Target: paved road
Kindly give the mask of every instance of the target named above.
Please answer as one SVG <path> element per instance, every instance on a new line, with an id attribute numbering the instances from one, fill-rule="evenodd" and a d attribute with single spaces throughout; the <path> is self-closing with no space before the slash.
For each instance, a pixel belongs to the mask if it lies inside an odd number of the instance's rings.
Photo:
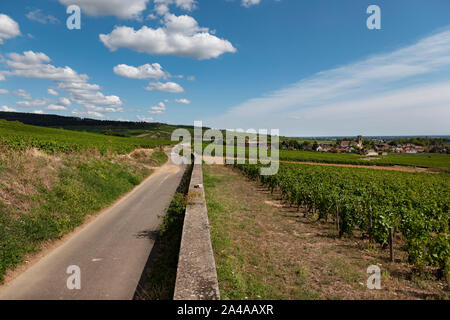
<path id="1" fill-rule="evenodd" d="M 77 299 L 132 299 L 141 275 L 154 244 L 155 235 L 160 225 L 160 216 L 168 205 L 181 180 L 185 168 L 174 164 L 170 162 L 158 169 L 144 182 L 131 193 L 101 215 L 76 234 L 6 286 L 0 288 L 0 299 L 36 299 L 40 300 Z M 79 266 L 81 275 L 81 290 L 67 288 L 67 280 L 71 275 L 66 273 L 67 268 L 72 265 Z"/>

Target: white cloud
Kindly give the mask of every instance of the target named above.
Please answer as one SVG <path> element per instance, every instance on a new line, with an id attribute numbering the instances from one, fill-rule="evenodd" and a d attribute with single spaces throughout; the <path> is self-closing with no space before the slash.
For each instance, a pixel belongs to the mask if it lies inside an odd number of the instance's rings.
<path id="1" fill-rule="evenodd" d="M 260 2 L 260 0 L 242 0 L 242 5 L 246 7 L 248 7 L 259 4 Z"/>
<path id="2" fill-rule="evenodd" d="M 74 70 L 67 66 L 63 68 L 54 66 L 48 63 L 52 60 L 43 53 L 36 53 L 32 51 L 27 51 L 22 54 L 14 53 L 7 54 L 8 59 L 4 62 L 11 70 L 3 71 L 3 75 L 10 76 L 14 76 L 30 78 L 52 80 L 56 82 L 58 90 L 69 93 L 69 99 L 86 108 L 92 108 L 96 106 L 100 106 L 105 107 L 106 112 L 121 112 L 123 103 L 119 97 L 115 95 L 106 96 L 100 91 L 100 85 L 88 83 L 89 77 L 85 74 L 79 74 Z M 53 93 L 53 88 L 52 91 L 47 91 Z"/>
<path id="3" fill-rule="evenodd" d="M 165 103 L 161 102 L 156 106 L 151 107 L 149 113 L 152 114 L 162 114 L 166 109 Z"/>
<path id="4" fill-rule="evenodd" d="M 13 38 L 21 35 L 20 29 L 18 23 L 11 18 L 7 15 L 3 14 L 0 13 L 0 44 L 3 44 L 4 40 Z"/>
<path id="5" fill-rule="evenodd" d="M 185 104 L 190 104 L 191 102 L 190 100 L 186 99 L 176 99 L 175 101 L 176 103 Z"/>
<path id="6" fill-rule="evenodd" d="M 137 118 L 139 121 L 144 122 L 152 122 L 155 120 L 151 117 L 139 116 L 138 114 Z"/>
<path id="7" fill-rule="evenodd" d="M 50 88 L 47 90 L 48 94 L 55 96 L 58 96 L 59 95 L 57 91 L 51 88 Z"/>
<path id="8" fill-rule="evenodd" d="M 171 93 L 180 93 L 184 92 L 184 89 L 178 84 L 174 82 L 168 82 L 164 83 L 160 82 L 152 82 L 144 89 L 151 91 L 161 91 Z"/>
<path id="9" fill-rule="evenodd" d="M 58 104 L 61 105 L 66 106 L 66 107 L 71 105 L 71 101 L 67 98 L 65 97 L 61 97 L 63 98 L 58 99 Z"/>
<path id="10" fill-rule="evenodd" d="M 0 89 L 0 94 L 7 94 L 10 92 L 8 90 L 4 89 Z"/>
<path id="11" fill-rule="evenodd" d="M 113 68 L 115 74 L 128 78 L 139 79 L 149 79 L 147 78 L 159 79 L 165 77 L 167 77 L 167 73 L 163 71 L 161 65 L 157 63 L 147 64 L 137 67 L 131 66 L 124 64 L 119 64 Z"/>
<path id="12" fill-rule="evenodd" d="M 25 98 L 23 99 L 31 100 L 32 98 L 30 94 L 24 90 L 23 89 L 19 89 L 14 91 L 13 90 L 12 94 L 18 97 Z"/>
<path id="13" fill-rule="evenodd" d="M 20 107 L 29 108 L 33 108 L 40 107 L 44 106 L 47 102 L 45 100 L 39 99 L 34 99 L 36 100 L 28 101 L 20 101 L 16 102 L 16 105 Z"/>
<path id="14" fill-rule="evenodd" d="M 59 0 L 59 2 L 66 6 L 73 5 L 77 5 L 81 7 L 82 12 L 88 15 L 93 16 L 115 16 L 122 19 L 134 19 L 139 18 L 141 14 L 146 8 L 147 4 L 149 0 L 79 0 Z"/>
<path id="15" fill-rule="evenodd" d="M 41 110 L 35 110 L 31 113 L 38 114 L 43 114 L 45 113 Z"/>
<path id="16" fill-rule="evenodd" d="M 45 108 L 48 110 L 59 111 L 63 111 L 68 109 L 65 106 L 56 104 L 50 104 Z"/>
<path id="17" fill-rule="evenodd" d="M 9 106 L 4 105 L 2 106 L 0 106 L 0 111 L 9 112 L 17 112 L 17 110 L 12 108 L 7 107 Z"/>
<path id="18" fill-rule="evenodd" d="M 225 114 L 209 120 L 207 125 L 216 127 L 269 128 L 281 128 L 281 135 L 309 136 L 328 135 L 350 135 L 363 134 L 368 135 L 393 134 L 449 134 L 448 120 L 450 116 L 450 53 L 450 30 L 448 29 L 423 39 L 415 44 L 387 53 L 375 55 L 363 60 L 330 70 L 323 71 L 283 89 L 252 99 L 232 108 Z"/>
<path id="19" fill-rule="evenodd" d="M 44 24 L 50 23 L 51 24 L 55 24 L 60 22 L 57 18 L 51 15 L 47 15 L 43 13 L 41 9 L 36 9 L 27 13 L 26 16 L 28 19 Z"/>
<path id="20" fill-rule="evenodd" d="M 216 58 L 227 52 L 233 53 L 237 51 L 230 42 L 212 35 L 207 28 L 201 28 L 195 19 L 187 15 L 177 16 L 168 13 L 164 17 L 164 26 L 156 29 L 145 26 L 138 30 L 134 30 L 134 28 L 125 26 L 116 26 L 112 32 L 108 34 L 100 34 L 100 39 L 112 52 L 121 47 L 125 47 L 140 52 L 144 52 L 153 55 L 172 55 L 202 59 Z"/>
<path id="21" fill-rule="evenodd" d="M 169 6 L 171 5 L 175 5 L 180 8 L 184 10 L 191 11 L 196 7 L 196 1 L 194 0 L 154 0 L 155 6 L 155 10 L 159 15 L 163 15 L 168 13 L 169 11 Z"/>
<path id="22" fill-rule="evenodd" d="M 83 118 L 87 117 L 98 118 L 104 118 L 105 116 L 104 114 L 94 111 L 81 111 L 81 112 L 77 110 L 73 110 L 72 113 L 74 115 L 78 117 L 82 117 Z"/>

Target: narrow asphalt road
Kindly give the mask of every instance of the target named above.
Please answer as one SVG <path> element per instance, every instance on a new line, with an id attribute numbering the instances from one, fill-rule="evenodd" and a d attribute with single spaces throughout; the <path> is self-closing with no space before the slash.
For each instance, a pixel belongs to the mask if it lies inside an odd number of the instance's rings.
<path id="1" fill-rule="evenodd" d="M 0 299 L 74 300 L 78 299 L 98 300 L 107 299 L 132 299 L 144 268 L 155 241 L 155 236 L 160 227 L 161 216 L 168 205 L 180 182 L 184 172 L 184 166 L 175 165 L 170 161 L 158 169 L 145 181 L 132 192 L 102 214 L 80 231 L 76 233 L 65 242 L 7 285 L 0 288 Z M 75 274 L 67 274 L 68 266 L 78 266 L 80 271 L 80 280 L 81 288 L 70 290 L 67 285 L 67 279 Z"/>

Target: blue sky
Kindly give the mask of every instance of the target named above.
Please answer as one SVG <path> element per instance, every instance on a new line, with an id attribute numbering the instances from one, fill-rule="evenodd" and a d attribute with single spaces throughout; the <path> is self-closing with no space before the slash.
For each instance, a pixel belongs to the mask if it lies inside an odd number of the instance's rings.
<path id="1" fill-rule="evenodd" d="M 193 124 L 193 120 L 201 120 L 207 125 L 222 128 L 278 128 L 282 135 L 300 136 L 355 135 L 407 135 L 450 134 L 450 2 L 446 0 L 417 1 L 291 0 L 75 0 L 21 1 L 1 0 L 0 8 L 0 109 L 110 119 L 155 121 L 177 124 Z M 68 30 L 66 26 L 66 6 L 74 3 L 81 8 L 81 30 Z M 373 3 L 381 8 L 381 30 L 368 30 L 366 9 Z"/>

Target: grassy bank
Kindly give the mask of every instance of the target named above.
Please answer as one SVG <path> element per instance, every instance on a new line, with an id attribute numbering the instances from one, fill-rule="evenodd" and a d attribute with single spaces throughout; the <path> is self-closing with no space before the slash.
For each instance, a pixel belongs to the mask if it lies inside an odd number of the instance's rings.
<path id="1" fill-rule="evenodd" d="M 6 270 L 11 269 L 23 261 L 27 255 L 38 251 L 44 243 L 62 237 L 84 221 L 87 215 L 93 214 L 106 207 L 137 185 L 152 172 L 152 167 L 160 165 L 166 161 L 167 157 L 163 151 L 141 150 L 123 155 L 114 154 L 104 155 L 97 151 L 86 151 L 72 154 L 60 153 L 49 154 L 36 149 L 15 150 L 3 146 L 0 151 L 0 282 L 4 277 Z"/>

